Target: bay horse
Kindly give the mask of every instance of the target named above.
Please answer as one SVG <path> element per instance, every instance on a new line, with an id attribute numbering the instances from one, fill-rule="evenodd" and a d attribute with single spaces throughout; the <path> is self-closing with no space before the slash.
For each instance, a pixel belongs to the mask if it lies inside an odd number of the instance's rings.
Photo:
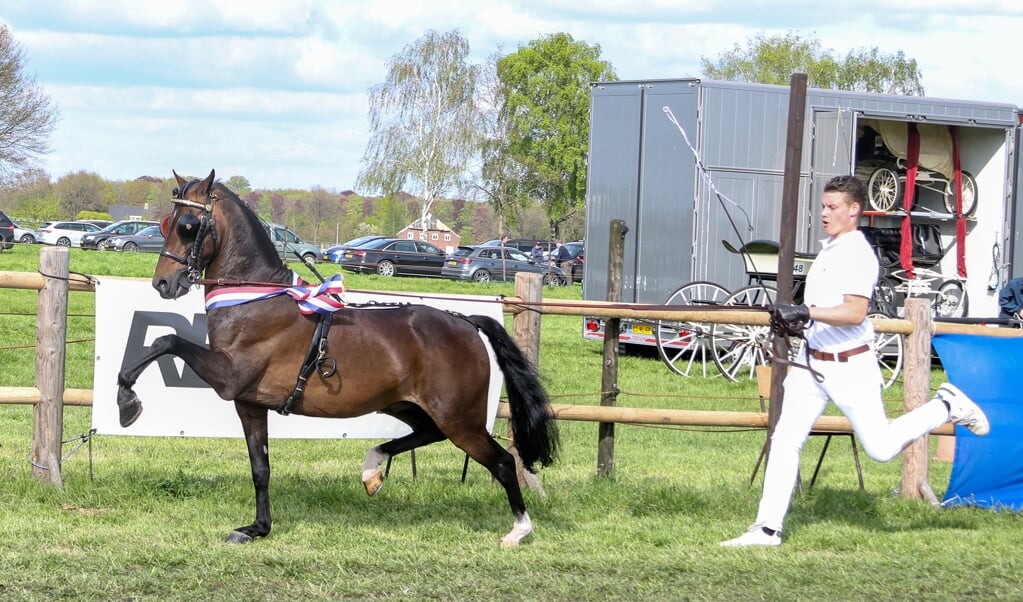
<path id="1" fill-rule="evenodd" d="M 505 378 L 514 444 L 524 467 L 532 473 L 536 463 L 551 465 L 557 452 L 558 434 L 548 398 L 534 368 L 499 322 L 487 316 L 464 316 L 421 305 L 369 308 L 342 307 L 330 315 L 326 341 L 334 365 L 313 371 L 302 389 L 295 385 L 319 330 L 316 317 L 301 313 L 292 297 L 281 295 L 247 303 L 213 308 L 208 299 L 225 286 L 292 287 L 294 273 L 281 261 L 258 216 L 224 185 L 215 181 L 215 170 L 204 179 L 187 181 L 173 171 L 176 181 L 172 213 L 162 221 L 165 240 L 151 284 L 164 299 L 176 299 L 203 283 L 208 301 L 208 348 L 175 335 L 159 336 L 134 365 L 125 366 L 117 377 L 120 426 L 131 426 L 143 409 L 132 387 L 145 368 L 159 357 L 170 354 L 179 357 L 223 399 L 233 401 L 244 431 L 255 492 L 255 522 L 232 530 L 225 541 L 243 544 L 270 533 L 268 410 L 309 416 L 347 418 L 379 411 L 411 426 L 412 433 L 373 447 L 366 455 L 362 477 L 368 495 L 374 495 L 383 484 L 382 463 L 396 454 L 447 439 L 487 469 L 504 488 L 514 517 L 513 529 L 500 540 L 503 546 L 515 546 L 533 530 L 516 475 L 515 459 L 486 430 L 490 362 L 480 332 L 488 339 Z"/>

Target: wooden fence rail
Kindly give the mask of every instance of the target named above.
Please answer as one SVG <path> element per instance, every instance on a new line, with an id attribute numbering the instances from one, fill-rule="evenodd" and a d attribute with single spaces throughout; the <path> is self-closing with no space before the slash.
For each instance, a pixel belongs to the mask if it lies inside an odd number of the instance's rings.
<path id="1" fill-rule="evenodd" d="M 60 456 L 62 409 L 64 405 L 89 406 L 93 403 L 92 389 L 63 389 L 63 367 L 64 329 L 53 321 L 52 314 L 66 321 L 66 298 L 68 291 L 96 292 L 92 279 L 67 277 L 69 258 L 66 248 L 48 248 L 41 251 L 41 272 L 57 278 L 30 273 L 0 272 L 0 288 L 40 290 L 40 325 L 37 334 L 37 357 L 49 358 L 49 363 L 37 361 L 35 387 L 0 387 L 0 403 L 32 404 L 36 406 L 33 434 L 33 462 L 38 476 L 59 485 L 61 481 L 58 460 Z M 565 300 L 543 302 L 539 274 L 520 274 L 516 279 L 516 296 L 502 299 L 505 313 L 513 315 L 513 334 L 529 359 L 535 363 L 539 355 L 540 316 L 544 314 L 636 319 L 650 321 L 662 320 L 751 325 L 768 325 L 768 314 L 762 311 L 726 310 L 694 310 L 690 307 Z M 767 428 L 769 414 L 756 412 L 699 411 L 554 404 L 553 409 L 558 419 L 588 421 L 604 424 L 618 423 Z M 926 396 L 927 386 L 919 374 L 929 374 L 930 363 L 929 346 L 931 334 L 947 332 L 999 336 L 1023 336 L 1023 330 L 931 322 L 925 310 L 924 328 L 919 328 L 910 320 L 872 320 L 878 332 L 918 336 L 905 358 L 907 374 L 907 411 L 911 398 L 915 404 Z M 922 483 L 920 475 L 926 476 L 928 452 L 925 445 L 908 447 L 904 455 L 904 483 Z M 835 432 L 851 432 L 851 427 L 845 417 L 820 417 L 814 429 Z M 905 497 L 921 497 L 917 485 L 901 488 Z M 953 434 L 952 426 L 946 425 L 935 430 L 934 434 Z M 509 418 L 507 404 L 500 404 L 498 417 Z M 616 383 L 616 374 L 605 374 L 603 380 Z M 50 295 L 64 298 L 55 302 Z M 50 315 L 44 323 L 43 311 Z M 60 367 L 53 365 L 59 357 Z M 540 311 L 525 311 L 534 307 Z"/>

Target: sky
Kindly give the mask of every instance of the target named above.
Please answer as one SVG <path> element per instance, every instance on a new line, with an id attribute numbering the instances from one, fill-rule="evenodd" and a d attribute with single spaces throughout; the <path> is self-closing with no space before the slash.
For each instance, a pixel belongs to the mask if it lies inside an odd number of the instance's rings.
<path id="1" fill-rule="evenodd" d="M 482 62 L 492 53 L 508 54 L 544 35 L 565 32 L 590 45 L 598 45 L 622 81 L 699 77 L 701 57 L 711 59 L 759 34 L 782 35 L 793 32 L 843 56 L 849 50 L 877 48 L 884 54 L 902 52 L 918 61 L 927 97 L 1023 104 L 1023 78 L 1015 67 L 1023 58 L 1023 2 L 1016 0 L 791 1 L 719 0 L 401 0 L 0 0 L 0 23 L 6 24 L 25 55 L 24 69 L 56 104 L 60 117 L 52 139 L 52 151 L 40 161 L 53 179 L 85 169 L 109 180 L 130 180 L 142 176 L 170 177 L 172 168 L 182 175 L 205 176 L 213 168 L 221 180 L 243 175 L 255 189 L 324 188 L 340 192 L 354 188 L 369 138 L 368 91 L 386 79 L 386 62 L 428 31 L 458 31 L 470 44 L 473 62 Z"/>

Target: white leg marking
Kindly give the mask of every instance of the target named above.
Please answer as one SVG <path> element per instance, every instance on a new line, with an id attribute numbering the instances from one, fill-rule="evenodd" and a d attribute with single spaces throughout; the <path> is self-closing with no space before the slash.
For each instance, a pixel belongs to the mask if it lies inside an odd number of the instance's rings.
<path id="1" fill-rule="evenodd" d="M 531 520 L 528 513 L 524 513 L 520 520 L 515 521 L 513 528 L 501 541 L 502 547 L 513 547 L 518 546 L 522 539 L 531 533 L 533 529 Z"/>
<path id="2" fill-rule="evenodd" d="M 367 451 L 363 467 L 362 478 L 364 482 L 380 473 L 379 466 L 389 458 L 388 454 L 381 452 L 378 446 Z"/>

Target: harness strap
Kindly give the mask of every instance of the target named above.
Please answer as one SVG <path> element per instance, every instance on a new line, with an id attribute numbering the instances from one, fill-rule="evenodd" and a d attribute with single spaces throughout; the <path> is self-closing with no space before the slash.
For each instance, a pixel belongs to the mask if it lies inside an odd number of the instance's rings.
<path id="1" fill-rule="evenodd" d="M 336 374 L 336 358 L 328 356 L 328 335 L 332 320 L 332 314 L 321 314 L 317 323 L 316 329 L 302 366 L 294 389 L 284 404 L 275 410 L 280 414 L 286 416 L 292 413 L 295 407 L 302 397 L 309 377 L 315 367 L 322 378 L 329 378 Z"/>

